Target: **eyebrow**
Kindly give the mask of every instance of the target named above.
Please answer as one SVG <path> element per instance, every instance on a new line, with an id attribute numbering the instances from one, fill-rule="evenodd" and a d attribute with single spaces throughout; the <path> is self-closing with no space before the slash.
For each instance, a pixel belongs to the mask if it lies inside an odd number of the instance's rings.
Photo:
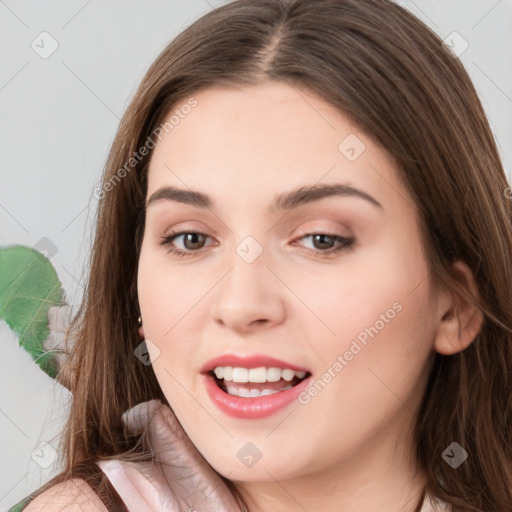
<path id="1" fill-rule="evenodd" d="M 363 191 L 346 184 L 329 184 L 323 185 L 303 186 L 289 192 L 284 193 L 277 196 L 269 207 L 269 212 L 274 212 L 284 210 L 290 210 L 311 202 L 334 196 L 351 197 L 355 197 L 363 199 L 377 207 L 383 209 L 383 206 L 375 198 Z M 146 208 L 155 203 L 162 200 L 179 202 L 200 208 L 209 209 L 215 209 L 215 202 L 207 195 L 198 191 L 181 189 L 171 186 L 165 186 L 160 188 L 151 195 L 146 203 Z"/>

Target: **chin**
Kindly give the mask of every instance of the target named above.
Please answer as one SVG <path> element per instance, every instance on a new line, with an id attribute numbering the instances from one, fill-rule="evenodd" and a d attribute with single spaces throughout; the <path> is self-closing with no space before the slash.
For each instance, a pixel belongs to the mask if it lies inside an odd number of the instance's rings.
<path id="1" fill-rule="evenodd" d="M 269 454 L 267 458 L 263 454 L 260 459 L 250 465 L 246 465 L 240 461 L 236 454 L 238 450 L 234 450 L 234 458 L 230 457 L 226 458 L 225 453 L 221 454 L 217 458 L 214 453 L 212 458 L 207 459 L 209 463 L 217 473 L 233 482 L 267 482 L 284 481 L 301 476 L 302 472 L 300 467 L 295 466 L 290 466 L 289 462 L 297 464 L 297 459 L 291 456 L 289 461 L 285 458 L 281 457 L 275 451 Z"/>

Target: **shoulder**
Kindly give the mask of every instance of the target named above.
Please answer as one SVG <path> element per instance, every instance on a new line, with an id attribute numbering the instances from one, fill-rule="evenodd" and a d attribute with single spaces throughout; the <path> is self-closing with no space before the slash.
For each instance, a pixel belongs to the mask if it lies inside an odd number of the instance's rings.
<path id="1" fill-rule="evenodd" d="M 39 512 L 43 511 L 50 512 L 109 512 L 101 500 L 93 490 L 83 479 L 78 478 L 74 478 L 56 485 L 50 488 L 32 500 L 23 510 L 23 512 Z"/>

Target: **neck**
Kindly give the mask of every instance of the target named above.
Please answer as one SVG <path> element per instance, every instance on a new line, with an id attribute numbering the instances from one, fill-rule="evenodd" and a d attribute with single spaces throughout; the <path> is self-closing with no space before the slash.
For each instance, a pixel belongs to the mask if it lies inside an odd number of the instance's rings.
<path id="1" fill-rule="evenodd" d="M 413 466 L 411 452 L 412 443 L 410 438 L 401 442 L 394 429 L 395 437 L 387 433 L 387 443 L 381 438 L 362 443 L 363 449 L 358 449 L 335 467 L 327 468 L 320 472 L 308 473 L 306 469 L 299 475 L 289 479 L 278 481 L 267 471 L 268 478 L 264 481 L 250 482 L 234 481 L 234 485 L 247 507 L 248 512 L 266 512 L 270 509 L 274 512 L 303 512 L 307 510 L 321 510 L 325 512 L 352 512 L 364 510 L 366 512 L 416 512 L 421 506 L 426 477 L 424 473 Z"/>

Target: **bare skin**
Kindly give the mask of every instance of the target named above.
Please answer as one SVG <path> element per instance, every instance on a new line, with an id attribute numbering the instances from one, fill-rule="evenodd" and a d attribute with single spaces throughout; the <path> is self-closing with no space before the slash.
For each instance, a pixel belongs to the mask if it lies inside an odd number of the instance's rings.
<path id="1" fill-rule="evenodd" d="M 414 512 L 426 479 L 413 460 L 412 428 L 435 352 L 450 354 L 463 349 L 474 339 L 482 320 L 475 311 L 460 305 L 456 316 L 451 293 L 433 289 L 421 244 L 417 212 L 390 156 L 329 103 L 303 90 L 272 82 L 249 88 L 213 88 L 194 94 L 198 105 L 156 144 L 149 169 L 148 198 L 164 185 L 208 194 L 216 206 L 204 208 L 169 200 L 156 200 L 148 207 L 138 275 L 139 301 L 154 370 L 166 397 L 189 438 L 213 469 L 233 482 L 251 512 L 275 511 Z M 263 354 L 306 367 L 317 380 L 331 369 L 331 379 L 323 390 L 305 404 L 297 402 L 269 417 L 250 420 L 230 417 L 218 409 L 208 397 L 199 368 L 211 358 L 228 352 L 241 355 Z M 381 205 L 354 195 L 324 197 L 286 211 L 268 211 L 274 197 L 299 187 L 341 183 L 365 192 Z M 236 252 L 237 246 L 250 235 L 263 251 L 251 264 Z M 236 455 L 247 442 L 253 443 L 263 455 L 255 465 L 247 468 Z M 355 339 L 372 326 L 377 330 L 350 360 L 345 355 Z M 207 235 L 192 242 L 184 234 L 163 245 L 159 242 L 172 231 Z M 470 270 L 460 261 L 456 265 L 470 288 L 474 286 Z M 334 253 L 343 243 L 336 238 L 307 236 L 326 232 L 354 242 Z M 342 370 L 333 369 L 339 355 L 345 358 Z M 169 250 L 173 248 L 189 253 L 181 259 Z M 338 147 L 350 135 L 348 146 Z"/>

